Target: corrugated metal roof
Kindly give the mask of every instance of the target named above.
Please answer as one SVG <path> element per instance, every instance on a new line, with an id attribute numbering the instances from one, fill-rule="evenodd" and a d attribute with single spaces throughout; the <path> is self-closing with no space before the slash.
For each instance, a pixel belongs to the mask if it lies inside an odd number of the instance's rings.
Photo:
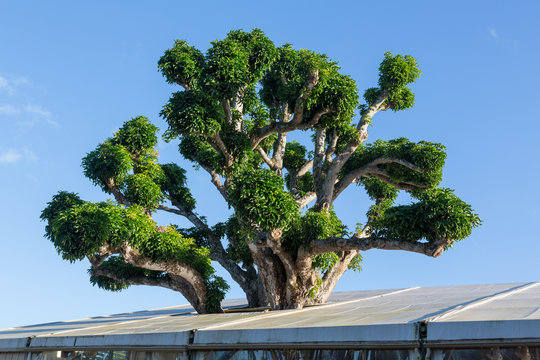
<path id="1" fill-rule="evenodd" d="M 406 345 L 418 343 L 420 324 L 427 323 L 427 342 L 476 341 L 534 339 L 540 343 L 540 282 L 465 286 L 436 287 L 359 291 L 334 294 L 327 304 L 302 309 L 264 312 L 240 312 L 220 314 L 198 315 L 187 305 L 168 308 L 0 330 L 0 350 L 22 351 L 26 349 L 139 348 L 223 347 L 276 346 L 286 344 L 299 344 L 303 346 L 362 344 Z M 224 307 L 237 307 L 243 304 L 242 299 L 224 302 Z"/>

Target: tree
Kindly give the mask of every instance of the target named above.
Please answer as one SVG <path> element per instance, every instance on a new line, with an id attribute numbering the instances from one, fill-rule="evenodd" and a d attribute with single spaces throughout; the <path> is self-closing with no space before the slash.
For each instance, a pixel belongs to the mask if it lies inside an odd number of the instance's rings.
<path id="1" fill-rule="evenodd" d="M 164 287 L 181 292 L 199 313 L 221 312 L 220 304 L 228 287 L 224 280 L 215 275 L 210 259 L 222 265 L 245 292 L 250 306 L 269 306 L 274 309 L 295 308 L 325 302 L 346 269 L 359 270 L 360 252 L 370 249 L 405 250 L 436 257 L 458 240 L 466 238 L 481 221 L 471 208 L 448 189 L 438 188 L 446 155 L 444 145 L 423 141 L 415 143 L 404 138 L 367 144 L 368 128 L 379 111 L 408 109 L 414 105 L 414 94 L 407 86 L 420 76 L 414 57 L 386 53 L 380 65 L 378 86 L 365 90 L 361 105 L 355 81 L 340 72 L 339 66 L 325 55 L 305 50 L 295 50 L 288 44 L 277 48 L 259 29 L 248 32 L 237 30 L 229 33 L 225 39 L 213 42 L 206 54 L 179 40 L 159 59 L 158 66 L 166 81 L 184 88 L 172 94 L 160 113 L 169 125 L 163 136 L 167 140 L 179 139 L 179 152 L 197 167 L 206 172 L 233 214 L 222 222 L 211 225 L 195 211 L 196 203 L 188 188 L 185 170 L 176 164 L 158 164 L 156 149 L 158 129 L 142 116 L 129 120 L 113 135 L 84 157 L 82 164 L 86 177 L 115 199 L 100 203 L 84 202 L 77 194 L 62 191 L 54 196 L 40 216 L 47 221 L 46 234 L 63 258 L 72 261 L 88 258 L 91 264 L 90 281 L 101 288 L 116 291 L 138 284 Z M 351 184 L 362 186 L 373 203 L 368 212 L 366 224 L 349 231 L 333 210 L 332 203 Z M 157 211 L 169 212 L 188 219 L 193 227 L 159 226 L 152 218 Z M 310 131 L 312 145 L 287 140 L 288 134 L 294 131 Z M 406 191 L 417 201 L 408 205 L 393 205 L 399 191 Z"/>

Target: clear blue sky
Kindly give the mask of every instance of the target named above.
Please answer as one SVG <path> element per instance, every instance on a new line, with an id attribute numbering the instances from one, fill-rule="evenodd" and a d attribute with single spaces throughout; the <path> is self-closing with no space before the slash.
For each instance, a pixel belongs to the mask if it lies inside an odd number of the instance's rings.
<path id="1" fill-rule="evenodd" d="M 385 51 L 414 55 L 424 73 L 414 86 L 417 101 L 413 110 L 377 115 L 370 131 L 370 140 L 400 137 L 446 144 L 448 153 L 443 185 L 455 189 L 457 195 L 471 204 L 484 221 L 482 226 L 437 259 L 401 252 L 371 251 L 364 253 L 363 272 L 344 275 L 336 290 L 343 290 L 529 281 L 540 281 L 540 238 L 537 228 L 540 222 L 539 100 L 540 29 L 538 23 L 540 4 L 536 1 L 387 1 L 383 2 L 339 1 L 257 1 L 145 2 L 3 1 L 0 5 L 0 238 L 2 253 L 0 264 L 0 328 L 175 305 L 187 302 L 177 293 L 160 288 L 134 287 L 120 293 L 112 293 L 90 286 L 86 262 L 71 263 L 61 260 L 50 242 L 43 237 L 44 225 L 38 215 L 52 195 L 61 189 L 78 192 L 85 200 L 98 201 L 107 198 L 83 176 L 79 160 L 132 116 L 145 115 L 163 130 L 167 126 L 157 115 L 173 89 L 157 72 L 156 61 L 175 39 L 184 39 L 204 51 L 214 39 L 223 38 L 230 29 L 262 29 L 276 44 L 291 43 L 295 46 L 329 54 L 363 89 L 376 85 L 377 69 Z M 208 174 L 196 171 L 177 154 L 175 143 L 158 145 L 162 162 L 177 161 L 188 170 L 200 212 L 213 223 L 227 218 L 228 209 L 209 185 Z M 363 219 L 369 201 L 359 189 L 349 189 L 336 204 L 337 211 L 350 226 Z M 242 297 L 241 291 L 233 286 L 228 298 Z M 159 217 L 163 223 L 180 222 L 173 218 Z"/>

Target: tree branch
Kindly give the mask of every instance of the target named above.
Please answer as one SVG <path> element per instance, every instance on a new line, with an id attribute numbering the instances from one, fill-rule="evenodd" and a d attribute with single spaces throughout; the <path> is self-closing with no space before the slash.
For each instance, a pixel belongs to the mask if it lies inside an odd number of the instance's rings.
<path id="1" fill-rule="evenodd" d="M 224 110 L 226 118 L 227 123 L 231 124 L 232 125 L 233 120 L 232 115 L 232 111 L 230 105 L 230 103 L 228 99 L 223 99 L 222 102 L 222 106 Z"/>
<path id="2" fill-rule="evenodd" d="M 264 150 L 259 146 L 257 146 L 256 149 L 259 153 L 263 159 L 266 164 L 273 170 L 276 170 L 274 169 L 275 165 L 275 162 L 270 158 L 268 156 Z"/>
<path id="3" fill-rule="evenodd" d="M 291 122 L 296 125 L 300 124 L 302 122 L 303 118 L 304 105 L 306 100 L 310 95 L 312 90 L 317 84 L 319 80 L 319 70 L 314 70 L 309 73 L 306 80 L 303 91 L 302 92 L 295 102 L 294 115 Z"/>
<path id="4" fill-rule="evenodd" d="M 303 176 L 313 167 L 314 161 L 312 158 L 311 160 L 307 161 L 298 171 L 296 174 L 296 177 L 299 178 Z"/>
<path id="5" fill-rule="evenodd" d="M 334 190 L 334 186 L 336 183 L 339 172 L 344 165 L 357 148 L 361 144 L 366 140 L 368 136 L 367 129 L 373 117 L 380 109 L 388 97 L 388 92 L 384 89 L 373 103 L 363 114 L 357 126 L 358 132 L 358 137 L 350 142 L 348 144 L 344 150 L 335 158 L 327 172 L 325 182 L 323 186 L 323 193 L 319 196 L 318 205 L 325 210 L 330 208 L 333 200 Z"/>
<path id="6" fill-rule="evenodd" d="M 321 195 L 323 183 L 324 182 L 322 174 L 323 165 L 324 157 L 324 146 L 326 138 L 326 129 L 317 129 L 316 132 L 315 146 L 315 150 L 313 162 L 313 168 L 314 188 L 317 195 Z"/>
<path id="7" fill-rule="evenodd" d="M 364 166 L 353 170 L 348 173 L 340 180 L 335 185 L 332 201 L 336 199 L 342 191 L 346 189 L 351 183 L 356 182 L 363 176 L 372 175 L 397 188 L 403 190 L 411 190 L 415 187 L 424 189 L 425 185 L 421 184 L 403 183 L 399 183 L 392 181 L 389 175 L 383 170 L 377 167 L 380 165 L 392 163 L 398 164 L 420 173 L 424 173 L 425 170 L 405 160 L 394 158 L 383 157 L 374 160 Z"/>
<path id="8" fill-rule="evenodd" d="M 315 192 L 308 192 L 301 198 L 297 200 L 296 201 L 299 207 L 299 209 L 301 209 L 306 206 L 311 202 L 316 199 L 317 196 Z"/>
<path id="9" fill-rule="evenodd" d="M 117 186 L 112 178 L 107 178 L 109 179 L 104 179 L 104 181 L 108 189 L 114 197 L 117 202 L 126 206 L 132 206 L 132 202 L 126 197 L 124 196 Z"/>
<path id="10" fill-rule="evenodd" d="M 201 167 L 208 172 L 211 176 L 211 181 L 227 202 L 228 197 L 227 192 L 225 187 L 222 183 L 218 173 L 214 170 L 207 166 L 203 165 L 200 164 Z"/>
<path id="11" fill-rule="evenodd" d="M 434 242 L 427 242 L 423 243 L 416 241 L 404 241 L 396 239 L 374 238 L 370 236 L 364 237 L 354 237 L 348 238 L 331 237 L 323 240 L 315 240 L 310 242 L 304 252 L 310 256 L 335 251 L 350 251 L 354 250 L 365 251 L 370 249 L 401 250 L 420 253 L 432 257 L 437 257 L 441 254 L 445 247 L 449 245 L 451 241 L 450 239 L 439 239 Z"/>
<path id="12" fill-rule="evenodd" d="M 226 164 L 225 162 L 225 167 L 229 167 L 233 165 L 234 160 L 233 157 L 227 148 L 220 136 L 219 133 L 216 133 L 210 137 L 215 143 L 219 150 L 220 151 L 221 151 L 225 158 Z"/>
<path id="13" fill-rule="evenodd" d="M 252 149 L 255 149 L 258 144 L 265 138 L 273 133 L 284 133 L 298 129 L 306 129 L 315 125 L 319 120 L 321 116 L 329 112 L 329 110 L 325 109 L 322 114 L 316 113 L 310 122 L 303 122 L 305 101 L 310 95 L 312 90 L 317 84 L 319 79 L 318 74 L 318 69 L 309 73 L 302 92 L 297 99 L 295 105 L 293 119 L 289 122 L 274 122 L 268 125 L 258 129 L 252 134 L 251 139 Z"/>

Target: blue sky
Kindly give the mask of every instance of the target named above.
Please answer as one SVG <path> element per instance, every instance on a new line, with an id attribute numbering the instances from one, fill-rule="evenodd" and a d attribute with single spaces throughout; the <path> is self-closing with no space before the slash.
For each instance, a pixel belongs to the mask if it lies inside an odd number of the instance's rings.
<path id="1" fill-rule="evenodd" d="M 398 113 L 381 113 L 374 118 L 369 141 L 399 137 L 440 142 L 447 147 L 448 156 L 442 185 L 455 189 L 456 194 L 473 206 L 485 223 L 437 259 L 401 252 L 371 251 L 364 253 L 363 272 L 344 275 L 336 290 L 350 290 L 506 282 L 539 281 L 540 168 L 538 100 L 540 96 L 540 30 L 537 19 L 540 3 L 533 1 L 410 1 L 363 2 L 359 1 L 187 2 L 174 1 L 14 2 L 0 2 L 0 239 L 2 250 L 0 265 L 0 328 L 175 305 L 186 302 L 180 294 L 160 288 L 134 287 L 120 293 L 105 292 L 89 284 L 86 262 L 69 263 L 60 259 L 51 243 L 43 237 L 45 223 L 39 221 L 39 213 L 57 190 L 77 191 L 85 200 L 98 201 L 107 198 L 83 176 L 79 160 L 132 116 L 145 115 L 163 130 L 167 127 L 157 114 L 175 87 L 168 85 L 157 71 L 157 59 L 177 39 L 184 39 L 204 51 L 212 40 L 224 37 L 229 30 L 260 28 L 275 42 L 326 53 L 341 65 L 344 73 L 353 76 L 361 90 L 376 85 L 378 65 L 385 51 L 413 55 L 424 73 L 413 87 L 417 100 L 414 109 Z M 209 184 L 208 174 L 196 171 L 176 152 L 176 143 L 159 143 L 160 162 L 178 162 L 189 171 L 189 182 L 198 201 L 198 211 L 212 223 L 226 219 L 229 210 Z M 336 204 L 336 211 L 350 227 L 363 220 L 369 201 L 358 188 L 348 189 Z M 160 223 L 185 223 L 173 217 L 159 216 Z M 242 297 L 241 291 L 233 286 L 228 298 Z"/>

